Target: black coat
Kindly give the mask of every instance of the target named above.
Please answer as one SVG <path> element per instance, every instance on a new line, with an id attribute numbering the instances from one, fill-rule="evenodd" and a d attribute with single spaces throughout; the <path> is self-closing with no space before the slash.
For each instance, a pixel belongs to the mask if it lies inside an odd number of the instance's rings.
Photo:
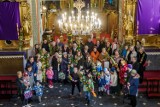
<path id="1" fill-rule="evenodd" d="M 138 53 L 137 60 L 140 64 L 140 66 L 143 66 L 145 63 L 147 59 L 147 55 L 144 51 L 141 55 L 141 53 Z"/>
<path id="2" fill-rule="evenodd" d="M 138 73 L 139 71 L 139 63 L 137 62 L 133 63 L 132 64 L 133 69 L 135 69 Z"/>
<path id="3" fill-rule="evenodd" d="M 53 70 L 58 70 L 58 61 L 56 57 L 54 56 L 53 56 L 51 64 L 52 64 Z"/>
<path id="4" fill-rule="evenodd" d="M 94 47 L 94 46 L 93 42 L 87 42 L 86 45 L 87 45 L 89 49 L 88 48 L 89 53 L 91 53 Z"/>
<path id="5" fill-rule="evenodd" d="M 42 47 L 43 48 L 48 52 L 50 52 L 49 45 L 48 44 L 44 44 L 43 42 Z"/>

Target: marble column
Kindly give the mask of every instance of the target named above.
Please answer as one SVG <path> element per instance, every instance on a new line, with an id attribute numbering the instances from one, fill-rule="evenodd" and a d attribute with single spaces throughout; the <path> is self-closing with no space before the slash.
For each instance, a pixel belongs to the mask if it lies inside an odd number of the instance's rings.
<path id="1" fill-rule="evenodd" d="M 32 24 L 32 28 L 33 32 L 32 30 L 33 34 L 32 33 L 33 37 L 33 44 L 40 43 L 42 39 L 42 35 L 43 33 L 42 29 L 41 14 L 40 12 L 41 8 L 40 4 L 41 0 L 30 0 L 29 3 L 30 1 L 31 12 Z"/>
<path id="2" fill-rule="evenodd" d="M 124 0 L 119 0 L 119 26 L 118 37 L 119 41 L 124 42 L 123 28 L 123 6 Z"/>

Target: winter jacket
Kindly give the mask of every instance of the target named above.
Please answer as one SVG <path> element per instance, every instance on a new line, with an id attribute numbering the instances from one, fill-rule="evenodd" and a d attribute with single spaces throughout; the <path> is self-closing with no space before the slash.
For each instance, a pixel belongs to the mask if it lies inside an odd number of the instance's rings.
<path id="1" fill-rule="evenodd" d="M 35 85 L 33 88 L 34 91 L 35 89 L 36 96 L 42 96 L 43 94 L 43 86 L 41 85 Z"/>
<path id="2" fill-rule="evenodd" d="M 127 50 L 125 49 L 123 49 L 122 52 L 122 57 L 125 58 L 126 58 L 127 54 Z"/>
<path id="3" fill-rule="evenodd" d="M 119 78 L 120 78 L 120 82 L 121 84 L 125 84 L 127 79 L 127 64 L 125 64 L 125 65 L 120 67 Z"/>
<path id="4" fill-rule="evenodd" d="M 105 85 L 110 85 L 110 84 L 111 80 L 110 82 L 111 78 L 110 74 L 105 74 L 105 83 L 106 81 Z"/>
<path id="5" fill-rule="evenodd" d="M 66 72 L 68 69 L 68 65 L 69 63 L 68 58 L 63 58 L 61 63 L 60 64 L 60 71 Z"/>
<path id="6" fill-rule="evenodd" d="M 46 72 L 47 78 L 49 79 L 53 79 L 54 72 L 53 71 L 53 70 L 48 69 Z"/>
<path id="7" fill-rule="evenodd" d="M 27 73 L 29 77 L 29 82 L 31 87 L 33 87 L 34 82 L 35 84 L 34 77 L 33 71 L 29 71 L 31 72 L 27 71 Z"/>
<path id="8" fill-rule="evenodd" d="M 130 86 L 129 91 L 130 95 L 132 95 L 136 96 L 138 90 L 139 80 L 140 77 L 138 73 L 135 77 L 133 77 L 131 76 L 129 80 Z"/>
<path id="9" fill-rule="evenodd" d="M 51 64 L 53 68 L 53 70 L 58 70 L 58 61 L 56 57 L 57 56 L 53 56 Z"/>
<path id="10" fill-rule="evenodd" d="M 16 83 L 18 90 L 18 94 L 23 94 L 23 92 L 26 88 L 26 87 L 23 82 L 23 77 L 19 78 L 16 79 Z"/>
<path id="11" fill-rule="evenodd" d="M 99 87 L 101 87 L 105 85 L 106 85 L 106 83 L 105 76 L 101 76 L 98 82 Z"/>
<path id="12" fill-rule="evenodd" d="M 26 69 L 30 64 L 32 66 L 32 70 L 34 74 L 38 72 L 37 62 L 36 64 L 36 62 L 30 63 L 30 62 L 29 60 L 26 64 Z"/>
<path id="13" fill-rule="evenodd" d="M 98 51 L 96 52 L 92 51 L 91 54 L 92 60 L 93 58 L 93 60 L 95 64 L 98 58 L 100 53 Z"/>
<path id="14" fill-rule="evenodd" d="M 102 67 L 103 66 L 97 66 L 96 68 L 97 72 L 101 72 L 103 70 Z"/>
<path id="15" fill-rule="evenodd" d="M 117 72 L 113 72 L 115 73 L 111 74 L 111 82 L 110 86 L 114 86 L 112 87 L 117 86 L 118 76 L 117 77 Z"/>

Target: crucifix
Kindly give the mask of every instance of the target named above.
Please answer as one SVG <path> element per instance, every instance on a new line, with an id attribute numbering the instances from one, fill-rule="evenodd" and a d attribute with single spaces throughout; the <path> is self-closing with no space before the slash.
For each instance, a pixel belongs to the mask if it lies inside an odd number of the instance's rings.
<path id="1" fill-rule="evenodd" d="M 81 0 L 76 0 L 78 1 L 74 2 L 73 6 L 78 10 L 78 14 L 80 14 L 83 7 L 84 8 L 85 7 L 85 3 Z"/>

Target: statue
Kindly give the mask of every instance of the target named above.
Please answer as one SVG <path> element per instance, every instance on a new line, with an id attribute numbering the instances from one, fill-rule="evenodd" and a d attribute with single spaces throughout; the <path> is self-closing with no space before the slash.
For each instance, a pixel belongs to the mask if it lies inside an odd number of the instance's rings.
<path id="1" fill-rule="evenodd" d="M 129 13 L 128 20 L 128 24 L 126 26 L 127 35 L 130 36 L 134 35 L 133 34 L 133 19 L 131 15 Z"/>
<path id="2" fill-rule="evenodd" d="M 24 34 L 30 35 L 29 34 L 30 28 L 29 20 L 28 22 L 27 16 L 24 16 L 23 26 L 23 30 Z"/>

